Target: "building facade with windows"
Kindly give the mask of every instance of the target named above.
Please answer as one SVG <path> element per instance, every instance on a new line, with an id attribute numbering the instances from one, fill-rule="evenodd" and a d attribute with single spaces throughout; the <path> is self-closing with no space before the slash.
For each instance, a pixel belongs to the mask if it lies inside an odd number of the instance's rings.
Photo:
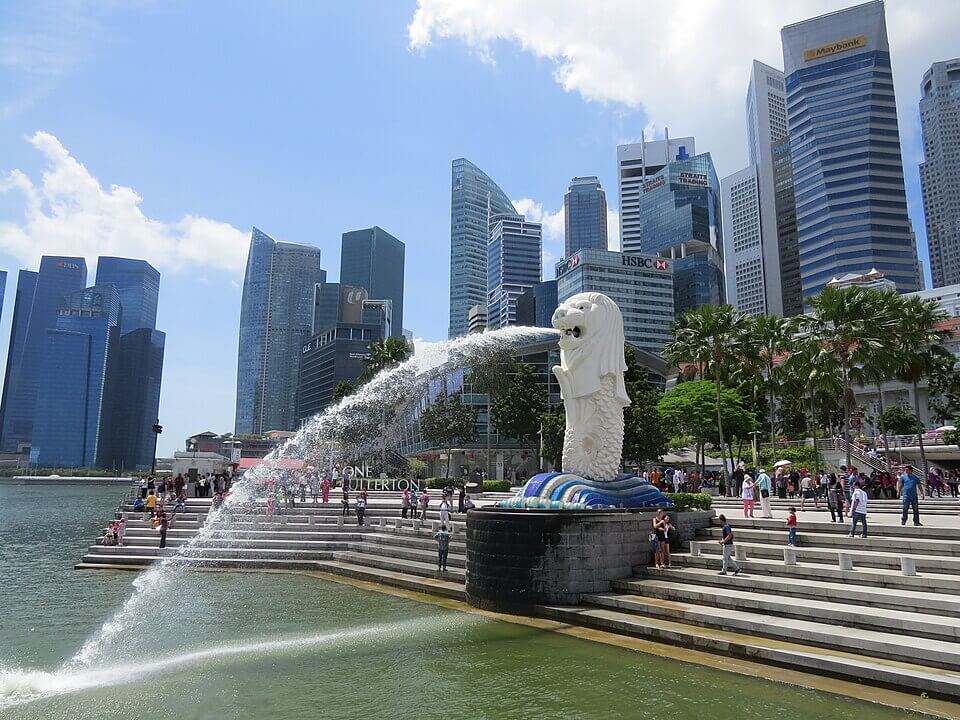
<path id="1" fill-rule="evenodd" d="M 517 310 L 516 321 L 518 325 L 548 328 L 552 326 L 552 316 L 559 304 L 558 295 L 557 280 L 553 279 L 536 284 L 520 296 L 517 300 Z"/>
<path id="2" fill-rule="evenodd" d="M 920 165 L 920 174 L 926 232 L 933 286 L 938 287 L 960 283 L 960 57 L 951 60 L 934 63 L 924 75 L 921 84 L 920 115 L 925 159 Z"/>
<path id="3" fill-rule="evenodd" d="M 392 335 L 402 337 L 405 253 L 405 244 L 379 227 L 375 227 L 343 233 L 341 247 L 340 284 L 366 289 L 369 297 L 392 301 Z"/>
<path id="4" fill-rule="evenodd" d="M 573 177 L 564 196 L 564 212 L 565 256 L 569 256 L 579 249 L 595 248 L 604 250 L 608 248 L 607 229 L 607 205 L 604 191 L 597 176 Z"/>
<path id="5" fill-rule="evenodd" d="M 803 301 L 819 293 L 833 277 L 877 269 L 895 283 L 899 292 L 917 291 L 921 285 L 915 243 L 907 211 L 894 88 L 883 3 L 876 0 L 784 27 L 781 31 L 783 54 Z"/>
<path id="6" fill-rule="evenodd" d="M 653 255 L 644 255 L 592 249 L 580 251 L 558 263 L 555 268 L 557 279 L 557 299 L 561 303 L 573 295 L 584 292 L 596 292 L 605 294 L 618 304 L 623 317 L 625 340 L 646 351 L 662 355 L 666 344 L 671 340 L 671 326 L 674 320 L 674 293 L 673 260 Z"/>
<path id="7" fill-rule="evenodd" d="M 491 216 L 487 274 L 488 291 L 487 296 L 487 328 L 496 329 L 516 324 L 516 299 L 534 285 L 540 282 L 542 277 L 542 224 L 528 221 L 523 216 L 512 213 Z"/>
<path id="8" fill-rule="evenodd" d="M 467 334 L 469 310 L 473 306 L 486 304 L 488 288 L 487 277 L 487 253 L 490 234 L 489 220 L 492 215 L 515 214 L 516 209 L 506 195 L 489 176 L 468 160 L 460 158 L 452 162 L 451 206 L 450 300 L 448 336 L 452 338 Z"/>
<path id="9" fill-rule="evenodd" d="M 2 319 L 2 310 L 7 278 L 7 271 L 0 271 L 0 319 Z"/>
<path id="10" fill-rule="evenodd" d="M 772 281 L 765 271 L 764 250 L 758 169 L 756 165 L 751 165 L 746 168 L 723 179 L 721 183 L 724 248 L 726 291 L 727 301 L 740 311 L 755 315 L 768 314 L 767 283 Z"/>
<path id="11" fill-rule="evenodd" d="M 247 262 L 241 303 L 235 431 L 239 434 L 260 434 L 269 430 L 293 430 L 297 425 L 297 405 L 299 365 L 303 347 L 312 334 L 316 285 L 326 282 L 326 272 L 320 268 L 320 251 L 317 247 L 277 241 L 254 227 Z"/>
<path id="12" fill-rule="evenodd" d="M 101 256 L 97 260 L 96 286 L 114 285 L 119 293 L 122 310 L 120 325 L 120 335 L 125 334 L 133 330 L 143 328 L 155 329 L 159 299 L 160 273 L 144 260 Z"/>

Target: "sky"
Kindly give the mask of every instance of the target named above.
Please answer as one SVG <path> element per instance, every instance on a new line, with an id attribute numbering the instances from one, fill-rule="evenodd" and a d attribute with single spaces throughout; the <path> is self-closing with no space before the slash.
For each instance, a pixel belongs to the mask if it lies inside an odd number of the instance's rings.
<path id="1" fill-rule="evenodd" d="M 158 453 L 169 456 L 194 432 L 233 430 L 240 293 L 251 226 L 256 226 L 277 239 L 318 245 L 331 280 L 338 278 L 340 233 L 377 224 L 406 243 L 405 325 L 419 338 L 442 339 L 447 335 L 451 160 L 465 156 L 489 174 L 530 218 L 544 222 L 544 273 L 562 256 L 563 193 L 573 176 L 598 175 L 607 193 L 612 241 L 617 241 L 616 144 L 671 134 L 696 136 L 698 152 L 710 151 L 721 178 L 747 165 L 744 100 L 753 58 L 782 68 L 779 30 L 783 25 L 847 6 L 851 3 L 810 0 L 791 2 L 696 0 L 685 3 L 561 0 L 355 0 L 351 3 L 154 0 L 47 0 L 6 0 L 0 4 L 0 268 L 9 272 L 0 328 L 0 359 L 4 364 L 18 269 L 37 269 L 41 254 L 83 255 L 93 282 L 98 254 L 145 258 L 162 272 L 158 328 L 167 334 Z M 922 158 L 917 110 L 920 77 L 932 62 L 959 56 L 960 3 L 950 0 L 887 0 L 887 15 L 910 208 L 923 262 L 927 262 L 917 164 Z"/>

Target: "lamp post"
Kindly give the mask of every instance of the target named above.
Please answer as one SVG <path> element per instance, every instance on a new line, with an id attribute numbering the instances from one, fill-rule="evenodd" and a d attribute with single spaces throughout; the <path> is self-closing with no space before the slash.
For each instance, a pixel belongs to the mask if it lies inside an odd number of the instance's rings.
<path id="1" fill-rule="evenodd" d="M 152 431 L 154 434 L 154 447 L 152 455 L 151 471 L 151 475 L 155 475 L 157 446 L 159 434 L 162 433 L 163 428 L 158 422 L 152 425 Z"/>

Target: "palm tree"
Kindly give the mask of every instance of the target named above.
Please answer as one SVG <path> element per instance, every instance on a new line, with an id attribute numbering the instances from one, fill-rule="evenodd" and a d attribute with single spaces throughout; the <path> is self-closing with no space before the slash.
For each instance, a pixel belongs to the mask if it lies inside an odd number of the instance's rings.
<path id="1" fill-rule="evenodd" d="M 801 407 L 807 403 L 810 415 L 810 429 L 814 447 L 816 450 L 817 434 L 817 414 L 818 398 L 822 400 L 835 398 L 841 393 L 838 370 L 834 356 L 824 349 L 818 338 L 807 334 L 794 340 L 792 349 L 782 368 L 784 379 L 796 388 L 801 399 Z M 815 472 L 819 475 L 819 453 L 816 453 Z"/>
<path id="2" fill-rule="evenodd" d="M 674 338 L 665 348 L 668 360 L 678 367 L 687 362 L 698 366 L 703 374 L 711 372 L 715 385 L 718 438 L 722 455 L 725 442 L 723 432 L 721 406 L 722 369 L 736 364 L 743 355 L 742 350 L 748 346 L 751 321 L 748 315 L 736 311 L 729 305 L 720 306 L 704 305 L 683 315 L 674 324 Z M 724 460 L 723 466 L 724 482 L 729 486 L 728 469 Z"/>
<path id="3" fill-rule="evenodd" d="M 405 338 L 392 336 L 382 340 L 376 340 L 369 345 L 366 363 L 367 367 L 359 380 L 366 382 L 385 369 L 394 367 L 404 362 L 410 357 L 412 350 Z"/>
<path id="4" fill-rule="evenodd" d="M 924 481 L 926 478 L 927 466 L 923 441 L 923 428 L 920 424 L 919 395 L 918 388 L 920 380 L 929 375 L 931 370 L 938 364 L 951 356 L 948 350 L 943 346 L 943 342 L 951 335 L 950 331 L 937 328 L 948 316 L 939 310 L 935 301 L 926 301 L 916 297 L 898 299 L 899 321 L 896 336 L 901 348 L 896 373 L 900 380 L 910 383 L 913 391 L 914 413 L 918 423 L 918 442 Z"/>
<path id="5" fill-rule="evenodd" d="M 796 322 L 786 318 L 766 315 L 758 317 L 754 322 L 752 332 L 752 339 L 756 346 L 758 358 L 765 374 L 768 396 L 769 431 L 773 462 L 776 459 L 775 403 L 778 382 L 776 378 L 778 361 L 792 349 Z"/>
<path id="6" fill-rule="evenodd" d="M 846 450 L 846 465 L 851 466 L 850 431 L 850 412 L 854 402 L 851 386 L 851 372 L 855 366 L 855 353 L 876 353 L 889 352 L 889 347 L 896 334 L 897 321 L 891 310 L 891 304 L 885 301 L 885 294 L 877 291 L 854 287 L 839 288 L 828 286 L 818 295 L 809 300 L 815 314 L 806 316 L 802 321 L 811 334 L 834 359 L 840 374 L 844 425 L 843 431 Z"/>

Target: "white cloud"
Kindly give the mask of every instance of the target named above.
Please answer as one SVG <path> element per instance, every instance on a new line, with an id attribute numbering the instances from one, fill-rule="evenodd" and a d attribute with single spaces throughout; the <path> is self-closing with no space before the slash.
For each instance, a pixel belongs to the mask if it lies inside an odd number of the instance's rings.
<path id="1" fill-rule="evenodd" d="M 23 222 L 0 221 L 0 250 L 10 254 L 29 266 L 35 266 L 43 254 L 84 256 L 92 266 L 98 254 L 142 258 L 161 269 L 178 270 L 187 267 L 204 267 L 240 272 L 245 264 L 248 235 L 227 223 L 188 214 L 173 224 L 146 217 L 141 208 L 142 198 L 131 188 L 112 184 L 107 190 L 51 133 L 37 132 L 29 140 L 47 162 L 38 185 L 23 171 L 13 170 L 0 178 L 0 193 L 19 193 L 23 199 Z"/>
<path id="2" fill-rule="evenodd" d="M 644 110 L 648 121 L 646 132 L 669 127 L 674 135 L 696 135 L 698 151 L 711 151 L 721 174 L 733 172 L 746 164 L 744 100 L 753 58 L 782 68 L 779 30 L 784 25 L 853 4 L 853 0 L 805 0 L 793 2 L 702 0 L 684 3 L 658 3 L 617 0 L 590 3 L 577 0 L 420 0 L 407 31 L 411 49 L 425 49 L 436 38 L 456 38 L 481 55 L 493 58 L 497 41 L 506 41 L 553 63 L 555 80 L 567 91 L 580 93 L 586 100 L 615 103 Z M 908 143 L 905 162 L 917 162 L 917 104 L 920 78 L 931 62 L 956 57 L 955 29 L 960 25 L 960 1 L 940 0 L 918 3 L 907 0 L 887 0 L 887 18 L 902 131 Z"/>

